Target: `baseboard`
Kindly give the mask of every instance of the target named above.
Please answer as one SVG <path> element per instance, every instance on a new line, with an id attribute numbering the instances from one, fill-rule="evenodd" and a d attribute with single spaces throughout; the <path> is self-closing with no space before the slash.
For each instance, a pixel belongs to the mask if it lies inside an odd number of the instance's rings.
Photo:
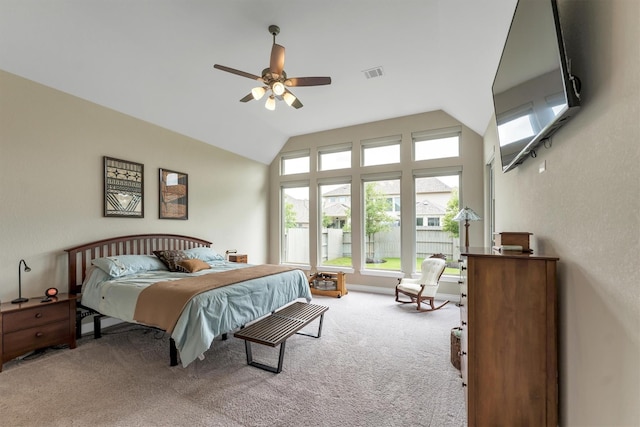
<path id="1" fill-rule="evenodd" d="M 388 288 L 372 286 L 355 284 L 347 284 L 347 290 L 351 290 L 359 292 L 365 292 L 381 294 L 395 296 L 395 288 Z M 460 295 L 450 294 L 444 294 L 438 293 L 436 299 L 437 300 L 448 300 L 456 303 L 460 302 Z"/>

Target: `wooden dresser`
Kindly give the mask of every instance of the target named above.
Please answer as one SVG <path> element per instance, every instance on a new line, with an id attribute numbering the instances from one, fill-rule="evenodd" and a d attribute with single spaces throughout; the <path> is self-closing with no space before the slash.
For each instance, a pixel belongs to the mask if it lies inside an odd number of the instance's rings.
<path id="1" fill-rule="evenodd" d="M 76 299 L 74 295 L 62 294 L 55 297 L 49 302 L 41 303 L 42 298 L 32 298 L 28 301 L 20 304 L 4 303 L 0 304 L 0 372 L 3 363 L 34 350 L 55 345 L 68 344 L 71 349 L 76 347 L 75 323 L 76 319 Z"/>
<path id="2" fill-rule="evenodd" d="M 468 248 L 462 253 L 461 278 L 461 363 L 462 379 L 466 397 L 468 426 L 558 426 L 557 329 L 557 301 L 556 264 L 559 258 L 519 253 L 496 253 L 488 248 Z"/>

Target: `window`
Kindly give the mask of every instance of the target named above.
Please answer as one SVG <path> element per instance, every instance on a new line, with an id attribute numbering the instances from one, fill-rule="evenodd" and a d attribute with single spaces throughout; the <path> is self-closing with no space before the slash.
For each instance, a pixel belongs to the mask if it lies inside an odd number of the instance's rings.
<path id="1" fill-rule="evenodd" d="M 282 188 L 281 206 L 282 236 L 282 253 L 281 258 L 283 263 L 302 264 L 309 264 L 309 186 L 301 186 L 299 187 Z"/>
<path id="2" fill-rule="evenodd" d="M 414 158 L 416 161 L 455 157 L 459 157 L 460 128 L 456 128 L 440 129 L 436 130 L 412 133 L 414 148 Z"/>
<path id="3" fill-rule="evenodd" d="M 440 217 L 428 217 L 427 220 L 427 225 L 430 227 L 439 227 L 440 225 Z"/>
<path id="4" fill-rule="evenodd" d="M 551 109 L 553 115 L 556 116 L 560 113 L 567 108 L 567 103 L 564 94 L 560 93 L 545 97 L 547 107 Z"/>
<path id="5" fill-rule="evenodd" d="M 363 249 L 365 256 L 366 269 L 401 270 L 400 259 L 401 254 L 400 211 L 400 179 L 369 181 L 364 183 L 364 218 Z"/>
<path id="6" fill-rule="evenodd" d="M 387 200 L 387 209 L 389 212 L 396 213 L 399 215 L 400 211 L 400 196 L 399 195 L 397 196 L 388 197 Z"/>
<path id="7" fill-rule="evenodd" d="M 367 140 L 362 142 L 362 166 L 370 166 L 387 164 L 400 163 L 400 148 L 401 136 L 396 136 L 394 137 L 381 138 L 373 140 Z"/>
<path id="8" fill-rule="evenodd" d="M 310 158 L 308 153 L 301 153 L 297 154 L 293 154 L 287 155 L 282 157 L 281 170 L 281 175 L 288 175 L 302 173 L 308 173 L 310 170 Z"/>
<path id="9" fill-rule="evenodd" d="M 319 255 L 320 261 L 320 265 L 350 267 L 352 266 L 351 250 L 351 183 L 344 184 L 320 184 L 319 187 L 321 217 L 320 224 L 320 250 Z"/>
<path id="10" fill-rule="evenodd" d="M 513 143 L 535 135 L 537 127 L 532 106 L 528 104 L 508 112 L 500 116 L 497 121 L 498 133 L 501 146 Z"/>
<path id="11" fill-rule="evenodd" d="M 319 151 L 319 170 L 323 171 L 350 168 L 351 166 L 351 146 L 345 147 L 323 150 Z"/>
<path id="12" fill-rule="evenodd" d="M 447 268 L 444 274 L 458 274 L 457 263 L 460 254 L 459 243 L 459 223 L 452 220 L 458 212 L 459 200 L 458 191 L 460 179 L 459 174 L 452 173 L 426 176 L 417 175 L 414 179 L 415 199 L 416 203 L 415 212 L 417 226 L 415 232 L 416 263 L 414 272 L 419 272 L 424 259 L 434 254 L 441 253 L 447 257 Z"/>

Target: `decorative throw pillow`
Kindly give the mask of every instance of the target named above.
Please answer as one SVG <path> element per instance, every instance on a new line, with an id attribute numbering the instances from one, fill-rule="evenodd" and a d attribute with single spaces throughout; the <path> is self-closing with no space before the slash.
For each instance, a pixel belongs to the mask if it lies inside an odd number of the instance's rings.
<path id="1" fill-rule="evenodd" d="M 187 257 L 182 250 L 163 250 L 161 251 L 156 251 L 152 252 L 168 267 L 169 271 L 174 272 L 179 271 L 177 267 L 178 263 L 183 260 L 187 259 Z"/>
<path id="2" fill-rule="evenodd" d="M 178 262 L 177 267 L 178 271 L 188 273 L 192 273 L 203 270 L 212 268 L 211 266 L 205 262 L 201 260 L 197 259 L 186 259 Z"/>

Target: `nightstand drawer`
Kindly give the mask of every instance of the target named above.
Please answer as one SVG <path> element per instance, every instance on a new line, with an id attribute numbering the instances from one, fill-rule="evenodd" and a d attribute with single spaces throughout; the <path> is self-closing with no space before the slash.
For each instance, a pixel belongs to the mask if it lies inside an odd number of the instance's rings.
<path id="1" fill-rule="evenodd" d="M 3 328 L 3 333 L 7 333 L 46 324 L 60 320 L 66 320 L 68 324 L 69 314 L 69 303 L 59 303 L 57 304 L 44 304 L 40 307 L 36 307 L 12 312 L 5 313 L 2 318 Z"/>
<path id="2" fill-rule="evenodd" d="M 47 324 L 37 327 L 33 327 L 14 332 L 3 334 L 3 361 L 9 360 L 35 349 L 42 348 L 66 342 L 70 332 L 70 327 L 68 318 L 60 321 Z"/>

